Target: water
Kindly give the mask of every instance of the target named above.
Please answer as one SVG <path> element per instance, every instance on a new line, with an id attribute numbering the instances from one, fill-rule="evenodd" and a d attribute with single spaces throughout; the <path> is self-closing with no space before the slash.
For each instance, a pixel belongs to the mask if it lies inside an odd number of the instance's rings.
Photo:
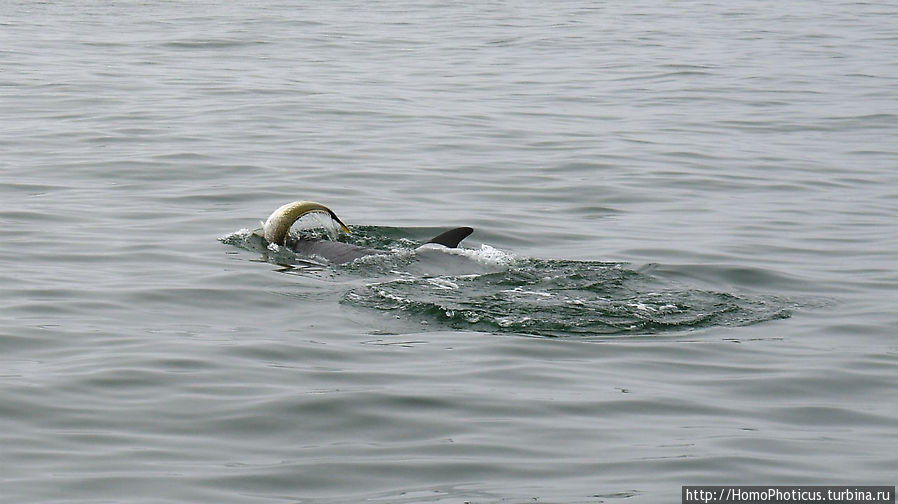
<path id="1" fill-rule="evenodd" d="M 1 2 L 0 11 L 0 219 L 5 231 L 0 254 L 0 495 L 3 502 L 575 503 L 676 501 L 683 484 L 895 484 L 898 357 L 896 300 L 898 236 L 898 40 L 893 27 L 898 5 L 827 2 L 430 3 L 218 4 L 210 2 Z M 240 237 L 281 204 L 297 199 L 321 200 L 357 231 L 351 237 L 398 253 L 336 269 L 246 247 Z M 459 224 L 476 228 L 458 255 L 414 251 L 428 237 Z"/>

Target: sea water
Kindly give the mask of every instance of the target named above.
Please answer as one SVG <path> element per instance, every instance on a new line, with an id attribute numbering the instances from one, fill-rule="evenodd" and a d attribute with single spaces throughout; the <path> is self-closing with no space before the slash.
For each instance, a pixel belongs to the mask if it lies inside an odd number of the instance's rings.
<path id="1" fill-rule="evenodd" d="M 0 386 L 0 502 L 81 503 L 359 503 L 677 502 L 682 484 L 896 484 L 898 421 L 898 142 L 898 5 L 886 2 L 522 2 L 0 2 Z M 300 198 L 326 203 L 354 232 L 338 239 L 390 252 L 340 267 L 251 244 L 251 231 L 278 206 Z M 464 224 L 476 230 L 456 252 L 417 248 L 443 230 Z"/>

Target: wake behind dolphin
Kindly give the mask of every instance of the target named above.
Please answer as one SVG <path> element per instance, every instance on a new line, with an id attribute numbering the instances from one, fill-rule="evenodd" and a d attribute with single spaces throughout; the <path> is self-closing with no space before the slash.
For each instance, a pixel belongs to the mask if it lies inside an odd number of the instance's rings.
<path id="1" fill-rule="evenodd" d="M 794 301 L 784 298 L 748 292 L 720 292 L 682 283 L 676 273 L 670 278 L 651 267 L 634 269 L 625 263 L 520 258 L 482 243 L 480 250 L 458 248 L 460 242 L 474 231 L 468 227 L 453 228 L 428 240 L 436 247 L 419 246 L 406 238 L 412 230 L 361 225 L 354 228 L 350 236 L 354 243 L 324 239 L 309 233 L 290 233 L 295 222 L 306 214 L 324 214 L 345 234 L 351 231 L 326 205 L 308 201 L 295 201 L 276 209 L 259 230 L 244 229 L 220 238 L 224 243 L 264 253 L 264 259 L 301 274 L 317 275 L 323 259 L 328 265 L 347 266 L 329 270 L 327 279 L 337 288 L 345 288 L 340 303 L 351 307 L 395 314 L 385 321 L 410 321 L 418 323 L 413 329 L 445 327 L 490 332 L 507 332 L 548 337 L 573 337 L 590 339 L 687 331 L 716 326 L 741 326 L 790 317 Z M 355 261 L 367 257 L 377 257 L 370 261 Z M 398 330 L 390 325 L 381 330 Z"/>
<path id="2" fill-rule="evenodd" d="M 336 241 L 325 240 L 315 237 L 291 234 L 290 229 L 293 224 L 305 215 L 313 213 L 327 214 L 348 235 L 350 230 L 331 209 L 317 202 L 305 201 L 294 201 L 280 207 L 271 214 L 265 222 L 262 229 L 254 232 L 269 244 L 284 246 L 301 256 L 312 258 L 322 258 L 333 264 L 346 264 L 366 256 L 387 254 L 389 252 Z M 472 233 L 473 229 L 469 227 L 458 227 L 437 235 L 427 242 L 442 245 L 449 248 L 456 248 L 460 242 Z"/>

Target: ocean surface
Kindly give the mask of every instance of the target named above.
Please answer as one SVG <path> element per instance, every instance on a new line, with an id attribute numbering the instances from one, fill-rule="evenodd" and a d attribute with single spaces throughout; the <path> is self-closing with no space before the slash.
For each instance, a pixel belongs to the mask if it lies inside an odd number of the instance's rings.
<path id="1" fill-rule="evenodd" d="M 844 1 L 398 2 L 0 1 L 0 485 L 2 503 L 425 503 L 679 503 L 681 484 L 895 485 L 898 467 L 898 3 Z M 278 206 L 299 199 L 319 201 L 334 210 L 353 232 L 336 239 L 389 251 L 340 267 L 254 242 L 252 232 Z M 457 251 L 418 246 L 455 225 L 476 229 Z M 324 219 L 295 232 L 329 234 Z"/>

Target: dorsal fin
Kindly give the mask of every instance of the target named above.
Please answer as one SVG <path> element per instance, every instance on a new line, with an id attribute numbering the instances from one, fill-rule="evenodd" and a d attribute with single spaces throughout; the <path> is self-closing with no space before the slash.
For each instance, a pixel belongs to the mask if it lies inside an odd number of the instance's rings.
<path id="1" fill-rule="evenodd" d="M 473 232 L 472 227 L 460 227 L 445 232 L 431 239 L 426 243 L 435 243 L 443 245 L 450 248 L 456 248 L 458 244 Z"/>

